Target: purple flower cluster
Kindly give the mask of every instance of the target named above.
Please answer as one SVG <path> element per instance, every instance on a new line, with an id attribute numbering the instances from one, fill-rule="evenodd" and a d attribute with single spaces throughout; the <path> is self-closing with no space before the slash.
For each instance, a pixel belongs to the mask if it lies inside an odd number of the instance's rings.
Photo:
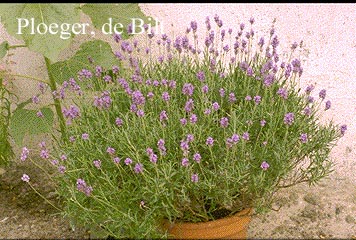
<path id="1" fill-rule="evenodd" d="M 156 163 L 158 158 L 156 154 L 154 153 L 152 148 L 148 148 L 147 147 L 146 152 L 148 155 L 151 162 L 155 164 Z"/>
<path id="2" fill-rule="evenodd" d="M 62 112 L 65 118 L 67 118 L 67 125 L 70 125 L 75 118 L 80 117 L 80 112 L 79 108 L 73 105 L 69 105 L 71 106 L 68 108 L 63 108 Z"/>
<path id="3" fill-rule="evenodd" d="M 239 142 L 240 138 L 241 137 L 237 134 L 233 134 L 232 137 L 226 139 L 226 146 L 229 148 L 233 147 L 233 145 L 235 145 Z"/>
<path id="4" fill-rule="evenodd" d="M 163 139 L 159 139 L 157 143 L 157 145 L 161 155 L 166 155 L 165 141 Z"/>
<path id="5" fill-rule="evenodd" d="M 186 83 L 183 85 L 182 92 L 183 94 L 188 96 L 192 96 L 194 90 L 194 86 L 190 83 Z"/>
<path id="6" fill-rule="evenodd" d="M 287 113 L 286 115 L 285 113 L 284 119 L 284 123 L 287 125 L 292 125 L 292 124 L 294 121 L 294 113 Z"/>
<path id="7" fill-rule="evenodd" d="M 85 181 L 85 180 L 79 178 L 78 180 L 77 178 L 77 190 L 84 193 L 88 196 L 90 196 L 93 190 L 94 189 L 90 186 L 88 186 L 86 182 Z"/>
<path id="8" fill-rule="evenodd" d="M 23 147 L 22 150 L 20 159 L 23 161 L 25 161 L 28 157 L 29 153 L 30 153 L 27 147 Z"/>
<path id="9" fill-rule="evenodd" d="M 95 96 L 93 105 L 99 109 L 106 109 L 110 108 L 110 107 L 112 103 L 112 99 L 110 97 L 110 93 L 107 91 L 103 91 L 103 92 L 100 97 Z"/>

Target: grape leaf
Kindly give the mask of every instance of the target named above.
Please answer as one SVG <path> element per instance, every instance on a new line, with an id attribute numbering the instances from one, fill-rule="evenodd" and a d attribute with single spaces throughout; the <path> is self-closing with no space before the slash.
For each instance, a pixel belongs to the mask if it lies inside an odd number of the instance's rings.
<path id="1" fill-rule="evenodd" d="M 109 18 L 113 19 L 112 20 L 111 26 L 114 34 L 114 25 L 120 23 L 123 25 L 122 37 L 125 39 L 129 37 L 127 33 L 127 28 L 128 24 L 132 23 L 134 17 L 140 19 L 145 23 L 149 24 L 154 25 L 154 21 L 149 21 L 148 17 L 143 13 L 137 3 L 127 3 L 125 4 L 86 4 L 82 7 L 82 11 L 90 17 L 95 28 L 102 30 L 103 25 L 109 22 Z M 136 33 L 142 32 L 140 27 L 141 21 L 139 20 L 135 20 L 136 27 L 135 29 Z M 105 32 L 110 29 L 106 26 Z M 117 30 L 120 31 L 118 25 Z"/>
<path id="2" fill-rule="evenodd" d="M 30 110 L 21 108 L 17 108 L 13 113 L 10 123 L 10 134 L 13 138 L 16 144 L 20 146 L 22 145 L 24 137 L 28 134 L 33 135 L 43 133 L 47 133 L 53 131 L 53 127 L 54 115 L 50 108 L 42 108 L 39 110 L 43 113 L 43 117 L 37 117 L 37 110 Z"/>
<path id="3" fill-rule="evenodd" d="M 13 36 L 21 40 L 23 40 L 30 50 L 37 52 L 48 58 L 54 63 L 57 59 L 60 51 L 68 47 L 71 41 L 73 34 L 67 39 L 62 39 L 61 36 L 61 26 L 63 23 L 68 24 L 79 23 L 80 17 L 79 4 L 0 4 L 0 11 L 1 21 L 9 33 Z M 44 23 L 47 27 L 52 23 L 58 23 L 57 34 L 50 34 L 47 28 L 47 33 L 43 34 L 37 33 L 37 24 Z M 26 18 L 28 21 L 28 27 L 23 28 L 20 26 L 25 24 Z M 32 33 L 31 21 L 32 17 L 34 21 L 34 30 Z M 44 32 L 44 28 L 40 28 L 40 30 Z M 65 34 L 63 38 L 67 37 Z M 55 31 L 54 27 L 52 32 Z"/>
<path id="4" fill-rule="evenodd" d="M 93 67 L 99 65 L 106 69 L 110 68 L 114 65 L 119 63 L 112 51 L 111 46 L 107 43 L 101 40 L 94 40 L 82 44 L 79 49 L 74 56 L 67 60 L 55 63 L 50 66 L 50 70 L 56 82 L 60 84 L 72 77 L 76 77 L 79 71 L 84 68 L 93 71 Z M 89 63 L 88 58 L 90 57 L 95 65 Z"/>

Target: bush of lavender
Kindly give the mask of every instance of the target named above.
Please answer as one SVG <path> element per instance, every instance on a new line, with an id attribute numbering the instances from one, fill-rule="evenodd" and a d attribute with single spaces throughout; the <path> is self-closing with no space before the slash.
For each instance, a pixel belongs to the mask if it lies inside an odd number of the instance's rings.
<path id="1" fill-rule="evenodd" d="M 297 88 L 297 83 L 303 71 L 300 60 L 293 58 L 293 53 L 299 46 L 295 42 L 291 47 L 290 61 L 283 62 L 277 52 L 279 41 L 272 25 L 268 38 L 254 36 L 252 17 L 246 25 L 242 24 L 236 29 L 225 29 L 222 20 L 215 16 L 211 19 L 206 18 L 206 37 L 203 43 L 199 42 L 197 22 L 192 21 L 186 32 L 172 39 L 165 35 L 147 34 L 147 43 L 123 41 L 117 34 L 115 38 L 121 49 L 115 54 L 122 64 L 106 70 L 97 65 L 95 73 L 84 69 L 77 76 L 63 83 L 63 93 L 79 93 L 73 102 L 67 103 L 63 111 L 68 127 L 68 140 L 59 143 L 52 155 L 57 157 L 52 162 L 59 172 L 56 178 L 59 193 L 65 203 L 63 212 L 79 224 L 83 224 L 101 236 L 126 237 L 163 237 L 166 233 L 160 229 L 161 220 L 166 219 L 170 221 L 203 222 L 229 216 L 249 206 L 257 212 L 270 208 L 274 193 L 280 189 L 304 182 L 314 184 L 331 172 L 333 164 L 329 157 L 329 152 L 346 130 L 346 125 L 341 126 L 330 122 L 326 124 L 321 122 L 320 114 L 331 107 L 330 101 L 326 101 L 326 89 L 316 89 L 311 85 L 304 89 Z M 41 155 L 51 160 L 48 150 L 42 143 Z M 22 160 L 27 157 L 29 150 L 25 148 Z M 83 84 L 89 88 L 84 91 L 79 90 Z M 23 176 L 27 183 L 30 178 Z M 157 56 L 152 52 L 160 52 Z"/>

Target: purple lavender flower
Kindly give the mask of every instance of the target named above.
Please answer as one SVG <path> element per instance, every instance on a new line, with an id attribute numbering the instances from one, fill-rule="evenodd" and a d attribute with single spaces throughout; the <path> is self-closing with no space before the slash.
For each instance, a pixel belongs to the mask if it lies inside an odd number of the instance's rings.
<path id="1" fill-rule="evenodd" d="M 298 43 L 296 42 L 295 42 L 291 45 L 291 49 L 294 50 L 298 47 Z"/>
<path id="2" fill-rule="evenodd" d="M 193 183 L 197 183 L 199 180 L 198 174 L 194 174 L 191 176 L 191 180 Z"/>
<path id="3" fill-rule="evenodd" d="M 307 133 L 302 133 L 300 137 L 301 138 L 299 138 L 302 143 L 305 143 L 309 140 L 308 139 Z"/>
<path id="4" fill-rule="evenodd" d="M 239 142 L 240 138 L 238 134 L 233 134 L 231 138 L 231 140 L 234 142 L 232 143 L 236 143 Z"/>
<path id="5" fill-rule="evenodd" d="M 112 69 L 113 73 L 116 74 L 119 72 L 119 67 L 117 66 L 113 66 Z"/>
<path id="6" fill-rule="evenodd" d="M 136 113 L 138 117 L 143 117 L 144 115 L 144 111 L 141 109 L 139 109 L 139 111 L 138 109 Z"/>
<path id="7" fill-rule="evenodd" d="M 251 25 L 255 22 L 255 20 L 252 16 L 249 21 Z"/>
<path id="8" fill-rule="evenodd" d="M 176 87 L 176 81 L 172 80 L 171 80 L 168 85 L 171 89 L 175 89 Z"/>
<path id="9" fill-rule="evenodd" d="M 261 37 L 258 43 L 259 46 L 262 47 L 263 47 L 264 43 L 265 42 L 263 37 Z"/>
<path id="10" fill-rule="evenodd" d="M 245 97 L 245 100 L 248 101 L 252 100 L 252 97 L 249 95 Z"/>
<path id="11" fill-rule="evenodd" d="M 39 102 L 39 98 L 37 96 L 33 96 L 32 98 L 32 102 L 35 104 L 38 104 Z"/>
<path id="12" fill-rule="evenodd" d="M 219 91 L 220 96 L 223 97 L 225 96 L 225 91 L 222 87 Z"/>
<path id="13" fill-rule="evenodd" d="M 309 103 L 313 103 L 314 101 L 314 97 L 310 96 L 309 97 L 308 95 L 307 100 Z"/>
<path id="14" fill-rule="evenodd" d="M 63 161 L 67 160 L 67 156 L 64 154 L 63 153 L 60 157 L 61 160 Z"/>
<path id="15" fill-rule="evenodd" d="M 27 147 L 23 147 L 22 150 L 21 154 L 21 158 L 19 158 L 23 161 L 25 161 L 28 157 L 29 151 Z"/>
<path id="16" fill-rule="evenodd" d="M 221 117 L 220 124 L 222 128 L 226 128 L 227 127 L 229 122 L 227 121 L 229 121 L 227 117 L 223 117 L 222 119 Z"/>
<path id="17" fill-rule="evenodd" d="M 325 99 L 326 95 L 326 91 L 327 90 L 323 89 L 319 92 L 319 96 L 321 99 Z"/>
<path id="18" fill-rule="evenodd" d="M 154 95 L 153 92 L 148 92 L 147 97 L 147 98 L 152 99 Z"/>
<path id="19" fill-rule="evenodd" d="M 133 92 L 132 95 L 132 102 L 136 105 L 144 105 L 145 101 L 145 98 L 143 94 L 138 90 L 137 90 Z"/>
<path id="20" fill-rule="evenodd" d="M 44 117 L 43 113 L 39 110 L 36 114 L 37 116 L 41 118 Z"/>
<path id="21" fill-rule="evenodd" d="M 233 103 L 237 100 L 234 93 L 232 91 L 229 95 L 229 102 L 232 103 Z"/>
<path id="22" fill-rule="evenodd" d="M 26 174 L 22 174 L 24 175 L 21 177 L 21 180 L 28 183 L 30 181 L 30 177 Z"/>
<path id="23" fill-rule="evenodd" d="M 188 158 L 183 158 L 181 162 L 182 166 L 187 167 L 189 165 L 189 161 Z"/>
<path id="24" fill-rule="evenodd" d="M 70 136 L 69 139 L 69 141 L 73 143 L 76 139 L 74 136 Z"/>
<path id="25" fill-rule="evenodd" d="M 273 74 L 269 74 L 265 75 L 263 80 L 264 84 L 264 85 L 268 87 L 272 85 L 275 79 L 275 75 Z"/>
<path id="26" fill-rule="evenodd" d="M 115 154 L 115 152 L 116 152 L 114 148 L 110 147 L 108 147 L 106 151 L 108 153 L 111 155 Z"/>
<path id="27" fill-rule="evenodd" d="M 309 94 L 310 94 L 313 89 L 315 88 L 314 85 L 308 85 L 306 89 L 305 90 L 306 93 Z"/>
<path id="28" fill-rule="evenodd" d="M 49 157 L 49 153 L 47 149 L 42 149 L 40 152 L 40 157 L 43 159 L 48 159 Z"/>
<path id="29" fill-rule="evenodd" d="M 189 143 L 186 141 L 182 140 L 180 144 L 180 148 L 181 148 L 183 152 L 187 153 L 189 149 Z"/>
<path id="30" fill-rule="evenodd" d="M 119 164 L 121 159 L 119 157 L 115 157 L 114 156 L 113 161 L 115 164 Z"/>
<path id="31" fill-rule="evenodd" d="M 122 40 L 121 34 L 116 34 L 115 32 L 114 37 L 115 42 L 117 42 L 117 43 L 121 40 Z"/>
<path id="32" fill-rule="evenodd" d="M 325 110 L 327 110 L 331 108 L 331 102 L 329 99 L 325 104 Z"/>
<path id="33" fill-rule="evenodd" d="M 96 168 L 99 169 L 101 168 L 101 160 L 94 160 L 93 163 Z"/>
<path id="34" fill-rule="evenodd" d="M 89 134 L 87 133 L 83 133 L 82 136 L 83 141 L 84 140 L 88 140 L 89 138 Z"/>
<path id="35" fill-rule="evenodd" d="M 255 95 L 254 100 L 257 106 L 261 101 L 261 96 L 256 96 Z"/>
<path id="36" fill-rule="evenodd" d="M 205 81 L 205 73 L 203 71 L 199 71 L 196 75 L 197 79 L 202 82 Z"/>
<path id="37" fill-rule="evenodd" d="M 249 140 L 249 133 L 248 132 L 244 132 L 242 136 L 243 139 L 247 141 Z"/>
<path id="38" fill-rule="evenodd" d="M 195 153 L 193 156 L 193 160 L 197 162 L 198 163 L 200 163 L 201 159 L 201 155 L 199 153 Z"/>
<path id="39" fill-rule="evenodd" d="M 260 167 L 265 171 L 271 166 L 265 161 L 263 161 Z"/>
<path id="40" fill-rule="evenodd" d="M 51 161 L 51 164 L 55 166 L 58 165 L 59 161 L 58 163 L 58 160 L 55 159 Z"/>
<path id="41" fill-rule="evenodd" d="M 124 121 L 120 118 L 116 118 L 115 120 L 115 124 L 119 127 L 122 126 L 123 122 Z"/>
<path id="42" fill-rule="evenodd" d="M 112 102 L 111 98 L 110 97 L 110 93 L 107 91 L 103 91 L 103 92 L 100 97 L 96 96 L 94 97 L 94 101 L 93 105 L 97 107 L 98 109 L 102 109 L 103 108 L 108 109 L 110 106 Z"/>
<path id="43" fill-rule="evenodd" d="M 294 113 L 287 113 L 286 115 L 285 113 L 284 119 L 284 123 L 288 125 L 292 125 L 292 124 L 294 121 Z"/>
<path id="44" fill-rule="evenodd" d="M 194 33 L 195 32 L 197 31 L 197 22 L 195 21 L 191 21 L 190 26 Z"/>
<path id="45" fill-rule="evenodd" d="M 167 92 L 163 92 L 162 95 L 162 99 L 167 102 L 168 100 L 169 102 L 170 96 L 168 92 Z"/>
<path id="46" fill-rule="evenodd" d="M 135 173 L 142 173 L 143 171 L 143 165 L 141 163 L 137 163 L 134 168 Z"/>
<path id="47" fill-rule="evenodd" d="M 194 139 L 194 135 L 190 134 L 189 133 L 186 137 L 186 141 L 188 142 L 192 142 Z"/>
<path id="48" fill-rule="evenodd" d="M 190 122 L 193 124 L 195 124 L 196 123 L 198 119 L 196 114 L 191 114 L 190 118 Z"/>
<path id="49" fill-rule="evenodd" d="M 212 137 L 208 137 L 206 141 L 206 144 L 209 146 L 213 146 L 214 140 Z"/>
<path id="50" fill-rule="evenodd" d="M 187 123 L 187 119 L 186 118 L 182 118 L 181 120 L 180 118 L 180 122 L 184 127 Z"/>
<path id="51" fill-rule="evenodd" d="M 252 77 L 254 73 L 252 68 L 250 67 L 248 67 L 247 70 L 247 76 Z"/>
<path id="52" fill-rule="evenodd" d="M 266 120 L 262 119 L 260 122 L 260 124 L 262 127 L 265 126 L 266 122 Z"/>
<path id="53" fill-rule="evenodd" d="M 202 91 L 205 95 L 209 90 L 209 89 L 208 85 L 204 85 L 202 88 Z"/>
<path id="54" fill-rule="evenodd" d="M 164 145 L 165 145 L 165 141 L 163 139 L 159 139 L 159 142 L 158 140 L 157 145 L 161 154 L 162 155 L 166 155 L 166 149 Z"/>
<path id="55" fill-rule="evenodd" d="M 311 108 L 307 106 L 303 111 L 306 116 L 310 116 L 311 112 Z"/>
<path id="56" fill-rule="evenodd" d="M 192 96 L 194 90 L 194 86 L 190 83 L 186 83 L 183 85 L 182 92 L 183 94 L 188 96 Z"/>
<path id="57" fill-rule="evenodd" d="M 167 121 L 168 120 L 168 116 L 165 110 L 161 111 L 160 115 L 159 119 L 160 117 L 160 122 Z"/>
<path id="58" fill-rule="evenodd" d="M 220 105 L 216 102 L 215 101 L 212 105 L 213 110 L 216 111 L 220 108 Z"/>
<path id="59" fill-rule="evenodd" d="M 132 164 L 132 159 L 130 158 L 126 158 L 124 161 L 125 164 L 128 165 Z"/>
<path id="60" fill-rule="evenodd" d="M 211 110 L 209 109 L 205 109 L 204 112 L 205 115 L 209 115 L 211 112 Z"/>
<path id="61" fill-rule="evenodd" d="M 152 153 L 153 154 L 149 155 L 149 158 L 151 162 L 155 164 L 156 163 L 158 158 L 156 154 Z"/>
<path id="62" fill-rule="evenodd" d="M 289 98 L 288 97 L 288 93 L 287 89 L 283 88 L 279 88 L 277 92 L 278 95 L 285 99 Z"/>
<path id="63" fill-rule="evenodd" d="M 61 164 L 58 168 L 58 172 L 62 174 L 64 174 L 66 169 L 66 167 L 62 165 Z"/>
<path id="64" fill-rule="evenodd" d="M 192 111 L 194 106 L 194 102 L 193 99 L 188 99 L 188 100 L 185 105 L 185 108 L 184 108 L 186 112 L 191 112 Z"/>
<path id="65" fill-rule="evenodd" d="M 345 124 L 341 126 L 340 129 L 341 134 L 343 137 L 347 129 L 347 125 Z"/>

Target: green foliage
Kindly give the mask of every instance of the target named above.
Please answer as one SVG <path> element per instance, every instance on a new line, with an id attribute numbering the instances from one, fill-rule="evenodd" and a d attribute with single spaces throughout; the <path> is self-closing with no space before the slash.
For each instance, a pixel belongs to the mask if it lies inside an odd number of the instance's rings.
<path id="1" fill-rule="evenodd" d="M 109 22 L 108 19 L 112 17 L 112 28 L 116 23 L 121 23 L 123 26 L 123 31 L 122 35 L 123 39 L 128 38 L 127 30 L 127 26 L 132 22 L 131 18 L 138 18 L 142 19 L 146 23 L 148 23 L 148 17 L 142 13 L 138 4 L 130 3 L 125 4 L 86 4 L 82 7 L 82 11 L 90 17 L 96 29 L 101 29 L 104 24 Z"/>
<path id="2" fill-rule="evenodd" d="M 73 57 L 64 61 L 54 63 L 50 67 L 49 71 L 51 71 L 53 77 L 54 77 L 56 82 L 60 84 L 72 77 L 76 77 L 79 71 L 83 69 L 93 70 L 97 66 L 101 66 L 104 68 L 108 68 L 115 64 L 117 60 L 113 54 L 111 47 L 108 43 L 100 40 L 96 40 L 83 43 Z M 93 61 L 93 64 L 90 63 L 89 58 Z"/>
<path id="3" fill-rule="evenodd" d="M 340 128 L 332 123 L 325 126 L 320 123 L 318 115 L 323 98 L 311 102 L 308 94 L 297 88 L 295 83 L 298 78 L 298 61 L 294 60 L 289 76 L 284 68 L 278 68 L 273 72 L 274 60 L 264 57 L 267 46 L 251 51 L 254 39 L 250 39 L 249 50 L 232 53 L 218 47 L 212 54 L 206 46 L 201 55 L 188 49 L 188 44 L 196 39 L 195 31 L 192 36 L 187 34 L 184 45 L 176 39 L 174 48 L 158 46 L 162 56 L 167 57 L 164 61 L 151 61 L 153 55 L 142 57 L 137 49 L 148 44 L 143 42 L 131 52 L 121 50 L 124 67 L 114 74 L 110 67 L 98 76 L 94 73 L 92 78 L 80 80 L 99 87 L 93 92 L 85 94 L 66 104 L 77 106 L 75 113 L 80 112 L 68 127 L 68 139 L 57 146 L 57 158 L 65 159 L 55 166 L 64 169 L 57 179 L 58 192 L 65 202 L 64 213 L 95 231 L 99 229 L 116 238 L 157 238 L 166 236 L 160 225 L 161 220 L 195 222 L 208 221 L 233 214 L 247 207 L 253 207 L 258 211 L 270 206 L 273 194 L 281 188 L 303 182 L 314 183 L 327 176 L 333 168 L 329 156 L 330 151 L 340 137 Z M 214 46 L 222 46 L 221 39 L 217 35 Z M 113 78 L 107 83 L 102 79 L 107 73 Z M 210 136 L 215 140 L 211 147 L 206 143 Z M 292 112 L 294 117 L 289 123 L 285 117 Z M 229 123 L 223 127 L 222 120 L 225 116 Z M 197 160 L 195 153 L 200 153 L 201 159 Z M 310 107 L 310 114 L 305 113 L 306 107 Z M 281 94 L 279 89 L 284 89 L 286 95 Z M 236 61 L 229 61 L 232 54 Z M 87 140 L 82 134 L 88 134 Z M 193 114 L 198 118 L 194 121 Z"/>
<path id="4" fill-rule="evenodd" d="M 10 99 L 12 94 L 11 93 L 6 87 L 4 83 L 3 82 L 3 78 L 0 78 L 0 144 L 0 167 L 7 166 L 9 163 L 14 154 L 12 148 L 10 141 L 9 134 L 9 123 L 11 115 L 11 104 Z"/>
<path id="5" fill-rule="evenodd" d="M 10 131 L 11 135 L 14 139 L 15 143 L 20 146 L 24 145 L 23 144 L 23 140 L 26 134 L 34 135 L 42 133 L 49 133 L 53 131 L 53 127 L 54 115 L 51 109 L 47 107 L 39 109 L 42 113 L 43 117 L 37 116 L 38 110 L 33 110 L 25 109 L 19 106 L 13 113 L 10 123 Z"/>
<path id="6" fill-rule="evenodd" d="M 6 55 L 8 50 L 9 50 L 9 45 L 7 41 L 4 41 L 4 42 L 0 44 L 0 59 L 1 59 Z"/>
<path id="7" fill-rule="evenodd" d="M 70 40 L 62 39 L 56 34 L 53 35 L 48 33 L 44 34 L 31 34 L 31 27 L 24 28 L 21 35 L 19 33 L 18 18 L 30 19 L 34 17 L 35 27 L 41 23 L 45 23 L 48 27 L 51 23 L 55 23 L 59 25 L 65 23 L 69 24 L 78 23 L 80 19 L 79 4 L 0 4 L 0 12 L 1 20 L 8 32 L 13 36 L 21 40 L 23 40 L 30 50 L 35 51 L 56 62 L 58 56 L 61 51 L 69 46 L 71 41 Z"/>

